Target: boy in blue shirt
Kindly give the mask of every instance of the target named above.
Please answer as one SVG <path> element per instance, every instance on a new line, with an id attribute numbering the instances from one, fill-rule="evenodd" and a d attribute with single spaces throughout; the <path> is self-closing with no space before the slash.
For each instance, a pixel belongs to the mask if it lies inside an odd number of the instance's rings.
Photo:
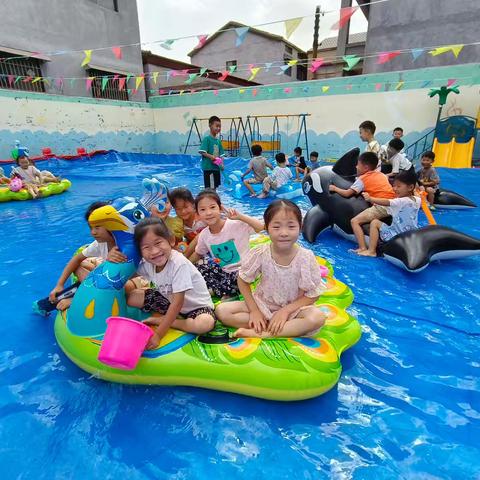
<path id="1" fill-rule="evenodd" d="M 202 156 L 201 167 L 203 171 L 205 188 L 209 188 L 216 189 L 221 183 L 221 170 L 223 170 L 223 163 L 220 163 L 218 159 L 224 154 L 224 152 L 221 141 L 218 137 L 221 129 L 221 120 L 216 116 L 211 116 L 209 119 L 209 124 L 210 134 L 204 137 L 201 144 L 199 152 Z"/>

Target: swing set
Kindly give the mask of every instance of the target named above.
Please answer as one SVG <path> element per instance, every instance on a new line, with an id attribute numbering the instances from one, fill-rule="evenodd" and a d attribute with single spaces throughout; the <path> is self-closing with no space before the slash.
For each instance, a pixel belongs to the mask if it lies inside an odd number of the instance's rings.
<path id="1" fill-rule="evenodd" d="M 251 146 L 256 144 L 261 146 L 263 152 L 273 156 L 283 149 L 294 150 L 288 145 L 289 139 L 290 118 L 297 118 L 297 133 L 295 147 L 300 146 L 306 153 L 307 159 L 309 154 L 308 138 L 307 134 L 306 119 L 311 114 L 255 115 L 246 117 L 246 121 L 241 117 L 224 117 L 220 119 L 223 121 L 229 121 L 229 127 L 225 135 L 221 135 L 222 146 L 229 156 L 239 156 L 247 150 L 250 157 L 251 155 Z M 202 130 L 202 121 L 208 121 L 208 118 L 193 118 L 184 151 L 185 155 L 190 147 L 200 147 L 202 140 L 202 136 L 200 132 Z M 268 119 L 273 119 L 271 134 L 262 134 L 260 130 L 260 123 L 264 123 Z M 280 132 L 280 120 L 286 119 L 286 141 L 282 141 L 282 136 Z M 195 138 L 195 134 L 198 139 L 198 144 Z"/>

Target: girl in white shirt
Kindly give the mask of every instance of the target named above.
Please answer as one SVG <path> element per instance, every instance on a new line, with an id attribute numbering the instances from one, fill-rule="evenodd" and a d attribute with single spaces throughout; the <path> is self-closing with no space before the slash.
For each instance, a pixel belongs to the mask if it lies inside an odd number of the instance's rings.
<path id="1" fill-rule="evenodd" d="M 32 198 L 36 198 L 41 195 L 38 187 L 42 185 L 42 181 L 41 172 L 35 167 L 29 164 L 29 160 L 24 156 L 22 156 L 17 158 L 16 162 L 18 166 L 12 169 L 11 176 L 15 175 L 19 176 L 22 180 L 25 188 L 30 194 Z"/>

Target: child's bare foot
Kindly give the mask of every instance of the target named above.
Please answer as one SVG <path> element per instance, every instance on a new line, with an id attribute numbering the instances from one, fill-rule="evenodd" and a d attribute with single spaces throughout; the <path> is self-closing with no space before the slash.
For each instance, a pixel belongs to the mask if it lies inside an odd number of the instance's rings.
<path id="1" fill-rule="evenodd" d="M 266 198 L 267 194 L 264 192 L 260 193 L 258 196 L 257 194 L 257 198 L 264 199 L 262 198 Z"/>
<path id="2" fill-rule="evenodd" d="M 365 250 L 358 252 L 358 255 L 362 256 L 375 257 L 377 256 L 376 253 L 369 250 Z"/>
<path id="3" fill-rule="evenodd" d="M 301 178 L 297 178 L 293 181 L 296 182 L 300 182 L 303 180 Z"/>
<path id="4" fill-rule="evenodd" d="M 367 249 L 362 248 L 358 248 L 356 249 L 349 249 L 349 252 L 357 254 L 361 254 L 359 253 L 367 250 Z"/>
<path id="5" fill-rule="evenodd" d="M 257 197 L 257 194 L 253 193 L 251 194 L 250 195 L 251 198 Z"/>
<path id="6" fill-rule="evenodd" d="M 67 310 L 70 306 L 72 302 L 72 298 L 67 298 L 61 300 L 57 303 L 56 308 L 59 311 L 63 311 Z"/>

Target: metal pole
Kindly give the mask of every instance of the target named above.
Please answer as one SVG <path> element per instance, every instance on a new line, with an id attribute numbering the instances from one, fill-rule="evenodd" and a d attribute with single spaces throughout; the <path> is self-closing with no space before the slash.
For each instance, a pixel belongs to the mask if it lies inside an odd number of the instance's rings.
<path id="1" fill-rule="evenodd" d="M 316 6 L 315 14 L 314 31 L 313 42 L 313 46 L 312 59 L 314 60 L 317 58 L 318 48 L 319 23 L 320 17 L 320 6 Z"/>

